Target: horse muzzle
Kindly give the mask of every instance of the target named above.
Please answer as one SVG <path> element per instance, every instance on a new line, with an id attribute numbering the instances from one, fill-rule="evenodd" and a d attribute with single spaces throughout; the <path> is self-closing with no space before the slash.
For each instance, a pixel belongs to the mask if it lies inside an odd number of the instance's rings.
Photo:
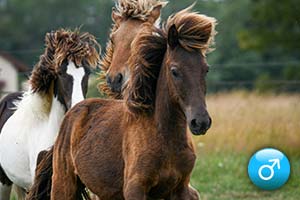
<path id="1" fill-rule="evenodd" d="M 208 114 L 206 115 L 208 116 L 196 117 L 190 120 L 188 124 L 189 128 L 192 133 L 192 134 L 197 135 L 204 135 L 211 126 L 212 122 L 212 121 Z"/>
<path id="2" fill-rule="evenodd" d="M 113 78 L 109 76 L 108 76 L 106 80 L 109 87 L 110 87 L 111 91 L 117 93 L 121 93 L 122 89 L 123 81 L 123 75 L 120 73 L 118 73 L 117 76 L 113 77 Z"/>

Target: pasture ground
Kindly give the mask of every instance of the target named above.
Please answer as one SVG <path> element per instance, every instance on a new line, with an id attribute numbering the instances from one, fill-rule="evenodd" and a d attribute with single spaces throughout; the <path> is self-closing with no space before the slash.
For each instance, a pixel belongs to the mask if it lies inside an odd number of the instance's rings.
<path id="1" fill-rule="evenodd" d="M 213 120 L 212 127 L 205 136 L 194 137 L 195 144 L 197 148 L 198 159 L 191 179 L 192 185 L 200 191 L 202 200 L 233 200 L 237 199 L 256 200 L 296 200 L 300 199 L 300 95 L 282 95 L 249 93 L 240 91 L 228 93 L 208 95 L 207 102 L 209 112 Z M 263 191 L 254 186 L 250 181 L 247 174 L 247 169 L 248 161 L 252 154 L 259 149 L 266 147 L 274 147 L 284 152 L 289 158 L 291 165 L 291 173 L 289 181 L 279 190 L 269 192 Z"/>
<path id="2" fill-rule="evenodd" d="M 236 199 L 257 200 L 295 200 L 300 199 L 300 95 L 282 95 L 266 94 L 262 95 L 254 93 L 238 92 L 233 93 L 209 95 L 207 99 L 208 108 L 213 120 L 213 126 L 205 136 L 194 137 L 198 152 L 198 159 L 192 177 L 192 185 L 199 190 L 203 200 L 232 200 Z M 253 153 L 263 147 L 273 147 L 282 151 L 288 156 L 291 166 L 291 173 L 289 181 L 281 188 L 275 191 L 267 192 L 259 189 L 251 183 L 248 177 L 247 170 L 248 162 Z"/>

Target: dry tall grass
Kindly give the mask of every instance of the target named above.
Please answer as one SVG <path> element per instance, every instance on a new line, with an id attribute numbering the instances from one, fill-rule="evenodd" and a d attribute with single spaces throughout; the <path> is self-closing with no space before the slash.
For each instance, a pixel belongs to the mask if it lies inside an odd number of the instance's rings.
<path id="1" fill-rule="evenodd" d="M 212 127 L 205 136 L 199 137 L 194 137 L 196 145 L 199 147 L 199 153 L 220 152 L 226 151 L 227 152 L 251 153 L 262 147 L 274 147 L 279 149 L 290 155 L 300 155 L 300 95 L 260 95 L 255 93 L 238 92 L 209 95 L 207 99 L 208 110 L 213 120 Z"/>

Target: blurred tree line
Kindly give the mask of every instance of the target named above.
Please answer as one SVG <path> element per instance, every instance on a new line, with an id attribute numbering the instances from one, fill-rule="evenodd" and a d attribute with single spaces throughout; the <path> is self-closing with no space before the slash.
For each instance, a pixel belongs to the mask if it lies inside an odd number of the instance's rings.
<path id="1" fill-rule="evenodd" d="M 218 21 L 216 43 L 216 50 L 207 57 L 211 66 L 208 78 L 208 85 L 211 92 L 236 88 L 246 88 L 250 89 L 284 91 L 300 91 L 300 5 L 298 0 L 288 0 L 284 1 L 272 0 L 198 0 L 195 9 L 201 13 L 215 17 Z M 87 31 L 95 35 L 101 45 L 104 52 L 107 39 L 111 25 L 111 9 L 114 4 L 112 0 L 25 0 L 0 0 L 0 51 L 6 51 L 28 64 L 32 67 L 42 52 L 45 33 L 60 28 L 72 28 L 81 27 L 81 31 Z M 162 16 L 164 20 L 172 13 L 191 5 L 196 0 L 189 0 L 181 1 L 169 0 L 169 4 L 164 8 Z"/>

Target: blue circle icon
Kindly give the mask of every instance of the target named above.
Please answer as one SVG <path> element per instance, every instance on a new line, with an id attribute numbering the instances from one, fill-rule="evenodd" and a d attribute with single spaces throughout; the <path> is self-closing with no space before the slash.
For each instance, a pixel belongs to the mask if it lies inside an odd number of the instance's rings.
<path id="1" fill-rule="evenodd" d="M 276 149 L 270 148 L 266 148 L 256 152 L 251 158 L 248 165 L 248 174 L 251 181 L 258 187 L 264 190 L 274 190 L 279 188 L 285 184 L 289 177 L 290 173 L 290 164 L 288 159 L 283 153 Z"/>

